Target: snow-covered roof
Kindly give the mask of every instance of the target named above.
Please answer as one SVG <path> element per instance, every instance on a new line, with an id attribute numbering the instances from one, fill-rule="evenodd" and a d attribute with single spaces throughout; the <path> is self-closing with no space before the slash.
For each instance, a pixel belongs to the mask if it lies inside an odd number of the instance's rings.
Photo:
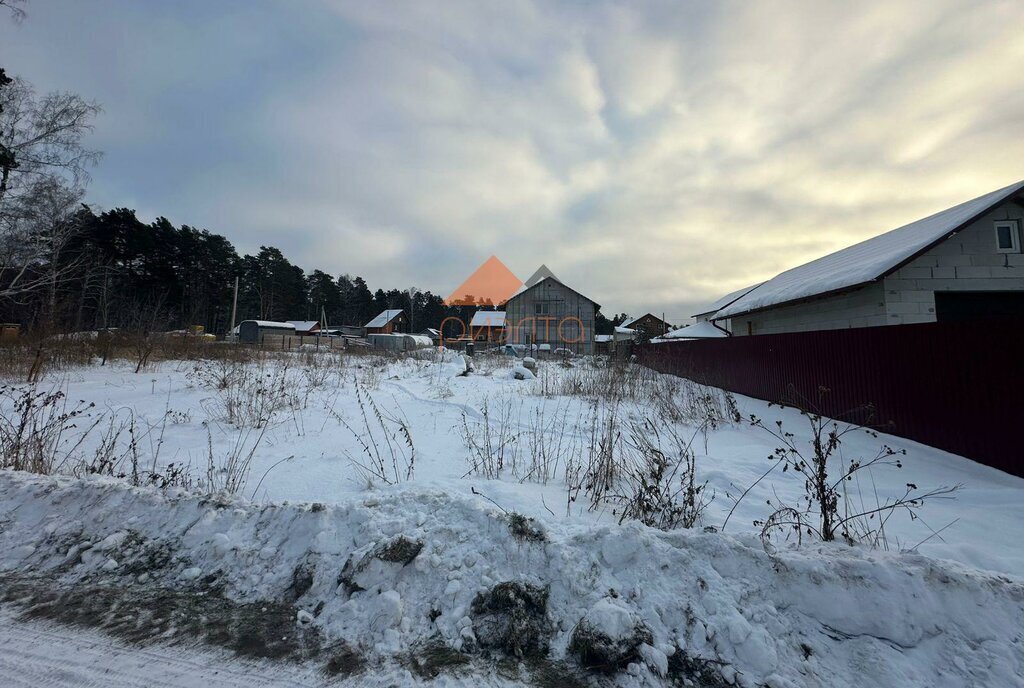
<path id="1" fill-rule="evenodd" d="M 473 316 L 470 325 L 472 327 L 504 327 L 506 311 L 497 311 L 477 310 Z"/>
<path id="2" fill-rule="evenodd" d="M 404 312 L 402 309 L 390 309 L 384 311 L 367 323 L 364 327 L 371 328 L 383 327 Z"/>
<path id="3" fill-rule="evenodd" d="M 286 328 L 295 329 L 293 323 L 285 322 L 258 320 L 247 320 L 242 323 L 243 324 L 247 322 L 255 323 L 258 327 L 275 328 Z"/>
<path id="4" fill-rule="evenodd" d="M 636 330 L 623 326 L 615 326 L 615 332 L 621 334 L 635 334 Z"/>
<path id="5" fill-rule="evenodd" d="M 703 310 L 693 315 L 693 317 L 714 313 L 726 307 L 763 284 L 765 282 L 760 282 L 729 293 L 710 304 Z"/>
<path id="6" fill-rule="evenodd" d="M 645 317 L 649 316 L 661 322 L 666 322 L 651 313 L 646 313 L 640 316 L 632 318 L 622 323 L 622 327 L 629 327 L 637 323 L 637 322 Z"/>
<path id="7" fill-rule="evenodd" d="M 925 218 L 864 241 L 782 273 L 717 312 L 716 318 L 728 317 L 860 285 L 880 278 L 976 219 L 990 209 L 1024 189 L 1024 182 L 1018 182 Z"/>
<path id="8" fill-rule="evenodd" d="M 430 336 L 436 337 L 440 336 L 440 332 L 438 329 L 430 328 L 425 328 L 421 334 L 426 334 Z"/>
<path id="9" fill-rule="evenodd" d="M 290 324 L 294 326 L 297 331 L 309 331 L 319 326 L 319 321 L 286 321 Z"/>
<path id="10" fill-rule="evenodd" d="M 730 336 L 726 332 L 710 323 L 705 321 L 688 325 L 665 334 L 662 338 L 666 340 L 677 339 L 699 339 L 718 338 Z"/>
<path id="11" fill-rule="evenodd" d="M 613 335 L 607 334 L 595 334 L 594 341 L 600 343 L 609 342 L 613 340 Z"/>

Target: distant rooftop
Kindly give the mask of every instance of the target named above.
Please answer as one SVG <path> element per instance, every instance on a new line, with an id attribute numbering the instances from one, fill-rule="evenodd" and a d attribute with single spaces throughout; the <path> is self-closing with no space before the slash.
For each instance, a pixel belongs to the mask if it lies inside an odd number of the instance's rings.
<path id="1" fill-rule="evenodd" d="M 504 327 L 506 314 L 505 311 L 499 311 L 477 310 L 473 316 L 470 325 L 472 327 Z"/>
<path id="2" fill-rule="evenodd" d="M 663 335 L 662 340 L 685 339 L 704 339 L 721 338 L 729 336 L 726 332 L 709 322 L 704 321 L 685 326 Z"/>
<path id="3" fill-rule="evenodd" d="M 383 327 L 404 312 L 402 309 L 390 309 L 384 311 L 367 323 L 364 327 L 373 328 Z"/>
<path id="4" fill-rule="evenodd" d="M 715 313 L 729 305 L 752 291 L 763 284 L 763 282 L 760 282 L 732 292 L 718 299 L 709 305 L 703 310 L 693 316 L 694 317 Z"/>

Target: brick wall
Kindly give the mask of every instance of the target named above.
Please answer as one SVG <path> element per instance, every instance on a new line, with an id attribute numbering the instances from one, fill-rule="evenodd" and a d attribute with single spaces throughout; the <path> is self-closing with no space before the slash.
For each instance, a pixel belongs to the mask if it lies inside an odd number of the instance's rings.
<path id="1" fill-rule="evenodd" d="M 751 333 L 757 335 L 876 326 L 887 324 L 884 292 L 881 283 L 874 283 L 847 293 L 787 306 L 783 306 L 757 313 L 738 316 L 731 319 L 732 333 L 741 336 Z"/>
<path id="2" fill-rule="evenodd" d="M 1024 208 L 1009 201 L 990 212 L 963 230 L 884 279 L 886 324 L 909 324 L 936 321 L 934 291 L 1024 291 L 1024 253 L 1002 254 L 996 252 L 994 222 L 998 220 L 1015 219 L 1024 230 Z"/>

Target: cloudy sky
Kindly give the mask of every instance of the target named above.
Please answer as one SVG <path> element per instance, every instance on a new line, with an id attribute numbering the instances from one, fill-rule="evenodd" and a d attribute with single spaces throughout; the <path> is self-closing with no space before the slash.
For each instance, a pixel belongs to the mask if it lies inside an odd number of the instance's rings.
<path id="1" fill-rule="evenodd" d="M 226 235 L 242 252 L 273 244 L 303 268 L 364 275 L 373 289 L 413 285 L 445 295 L 493 253 L 524 279 L 541 263 L 612 312 L 654 311 L 680 322 L 699 304 L 825 253 L 1024 178 L 1024 2 L 1007 1 L 795 2 L 368 1 L 314 0 L 30 0 L 26 22 L 0 21 L 0 64 L 44 90 L 73 90 L 104 105 L 91 143 L 106 153 L 90 188 L 90 199 L 103 208 L 131 206 L 147 221 L 158 215 Z"/>

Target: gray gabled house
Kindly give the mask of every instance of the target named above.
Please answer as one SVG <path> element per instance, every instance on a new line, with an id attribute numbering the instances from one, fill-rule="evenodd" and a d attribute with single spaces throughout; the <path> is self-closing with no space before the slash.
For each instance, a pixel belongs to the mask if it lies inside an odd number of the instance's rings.
<path id="1" fill-rule="evenodd" d="M 600 307 L 595 302 L 559 280 L 544 265 L 505 303 L 505 339 L 508 344 L 536 345 L 542 350 L 567 349 L 578 355 L 589 355 L 594 353 L 594 327 L 596 314 Z"/>
<path id="2" fill-rule="evenodd" d="M 1024 219 L 1024 182 L 1018 182 L 779 274 L 728 303 L 706 318 L 727 328 L 736 336 L 978 319 L 1024 319 L 1024 255 L 1021 251 Z"/>

